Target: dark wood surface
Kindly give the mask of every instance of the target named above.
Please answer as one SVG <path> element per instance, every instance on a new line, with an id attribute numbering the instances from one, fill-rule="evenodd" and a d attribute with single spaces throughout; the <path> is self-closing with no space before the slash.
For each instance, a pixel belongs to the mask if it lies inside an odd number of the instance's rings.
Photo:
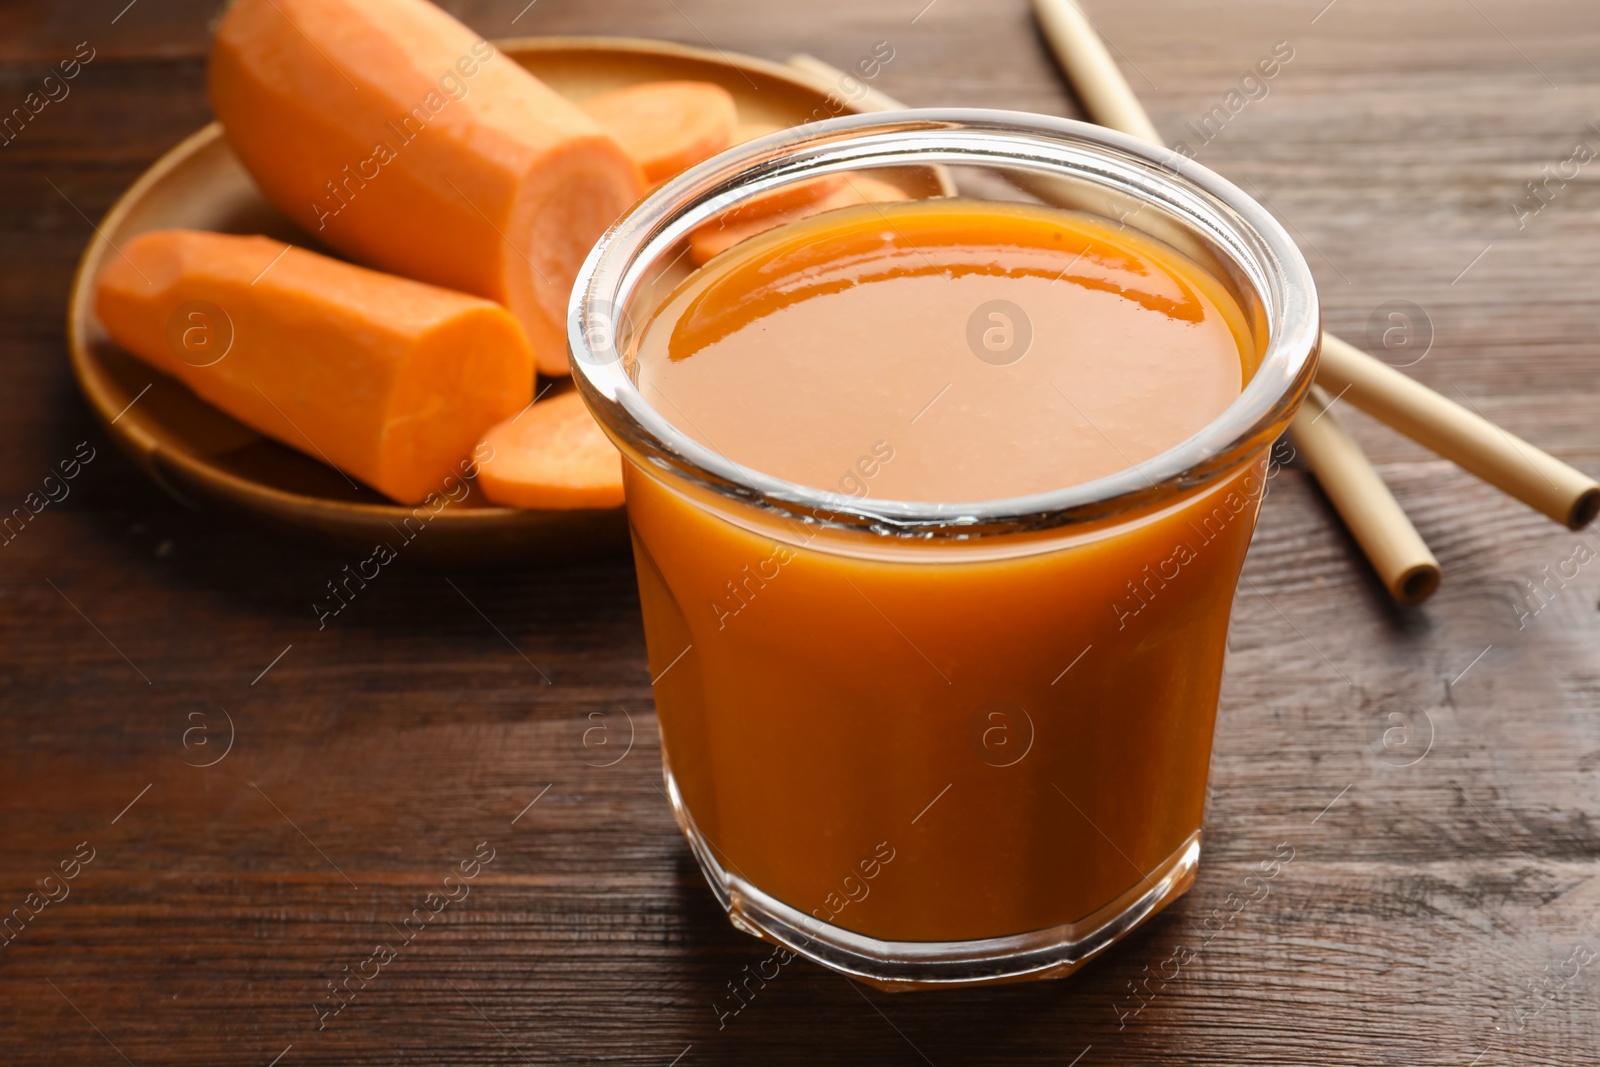
<path id="1" fill-rule="evenodd" d="M 319 633 L 309 604 L 347 561 L 183 508 L 134 471 L 95 429 L 68 373 L 62 326 L 71 269 L 95 219 L 152 159 L 209 118 L 202 82 L 213 0 L 94 1 L 0 7 L 0 108 L 14 106 L 83 40 L 95 60 L 0 155 L 0 503 L 8 511 L 86 440 L 96 457 L 0 554 L 0 912 L 8 913 L 78 849 L 94 858 L 0 954 L 0 1060 L 8 1064 L 261 1064 L 851 1063 L 1590 1064 L 1600 1058 L 1600 613 L 1600 566 L 1587 567 L 1526 620 L 1525 586 L 1600 537 L 1566 532 L 1360 416 L 1346 415 L 1445 567 L 1442 591 L 1418 610 L 1389 605 L 1311 482 L 1292 466 L 1275 479 L 1235 607 L 1201 874 L 1188 897 L 1099 962 L 1063 982 L 893 998 L 796 961 L 720 1029 L 714 1003 L 770 950 L 728 926 L 704 885 L 660 795 L 656 735 L 632 567 L 627 559 L 452 574 L 395 565 Z M 1581 141 L 1600 150 L 1600 6 L 1574 0 L 1253 0 L 1224 8 L 1165 0 L 1088 3 L 1166 136 L 1179 140 L 1277 40 L 1296 56 L 1199 156 L 1268 201 L 1300 239 L 1321 285 L 1329 326 L 1358 343 L 1379 304 L 1412 300 L 1432 319 L 1433 350 L 1409 372 L 1592 473 L 1600 472 L 1599 161 L 1588 166 L 1520 229 L 1511 204 Z M 485 34 L 600 33 L 655 36 L 782 59 L 801 49 L 846 66 L 883 39 L 896 51 L 875 84 L 915 105 L 992 105 L 1076 114 L 1019 1 L 538 0 L 512 25 L 525 0 L 472 0 L 444 5 Z M 322 1030 L 315 1005 L 481 841 L 496 851 L 466 900 L 450 906 Z M 1246 874 L 1285 846 L 1294 850 L 1267 894 L 1232 914 Z M 1395 709 L 1416 724 L 1410 744 L 1373 748 Z"/>

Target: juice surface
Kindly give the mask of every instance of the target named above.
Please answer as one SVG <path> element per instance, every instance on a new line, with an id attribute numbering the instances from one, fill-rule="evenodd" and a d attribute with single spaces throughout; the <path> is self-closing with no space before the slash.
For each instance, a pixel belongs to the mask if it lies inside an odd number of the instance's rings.
<path id="1" fill-rule="evenodd" d="M 1151 458 L 1200 430 L 1239 395 L 1246 370 L 1241 354 L 1242 315 L 1214 280 L 1168 249 L 1099 219 L 1027 206 L 937 199 L 836 211 L 739 247 L 690 279 L 661 309 L 637 349 L 635 368 L 644 397 L 682 430 L 735 462 L 799 484 L 885 500 L 976 501 L 1050 491 L 1110 474 Z"/>
<path id="2" fill-rule="evenodd" d="M 625 463 L 626 487 L 664 755 L 688 816 L 724 870 L 821 922 L 888 941 L 980 940 L 1107 918 L 1196 840 L 1200 826 L 1229 611 L 1265 481 L 1262 458 L 1138 518 L 996 554 L 982 537 L 935 558 L 889 536 L 876 551 L 709 496 L 643 463 Z M 738 247 L 683 283 L 648 324 L 633 365 L 646 400 L 688 433 L 742 464 L 807 485 L 882 499 L 972 501 L 1046 491 L 1123 469 L 1181 442 L 1234 400 L 1249 369 L 1242 315 L 1215 280 L 1175 253 L 1104 222 L 1042 209 L 951 201 L 833 212 Z M 1024 355 L 1005 348 L 1007 323 L 986 318 L 996 299 L 1017 342 L 1020 309 L 1032 326 Z"/>

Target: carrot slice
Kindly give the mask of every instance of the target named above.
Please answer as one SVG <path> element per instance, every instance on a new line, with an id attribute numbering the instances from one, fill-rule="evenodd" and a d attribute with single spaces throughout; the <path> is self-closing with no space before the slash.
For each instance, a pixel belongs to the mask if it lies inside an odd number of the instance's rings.
<path id="1" fill-rule="evenodd" d="M 794 212 L 833 196 L 845 187 L 847 178 L 843 173 L 825 175 L 791 184 L 753 198 L 740 206 L 718 217 L 713 223 L 717 228 L 740 227 L 772 215 Z"/>
<path id="2" fill-rule="evenodd" d="M 489 501 L 521 508 L 565 509 L 618 507 L 624 503 L 621 456 L 587 410 L 579 394 L 570 391 L 535 404 L 490 429 L 476 448 L 479 483 Z"/>
<path id="3" fill-rule="evenodd" d="M 425 0 L 234 0 L 219 24 L 209 72 L 210 100 L 234 150 L 271 202 L 320 240 L 362 263 L 502 302 L 520 319 L 544 373 L 566 374 L 565 323 L 567 299 L 578 268 L 595 240 L 637 198 L 643 180 L 627 154 L 592 119 L 462 24 Z"/>
<path id="4" fill-rule="evenodd" d="M 846 182 L 846 174 L 840 173 L 826 175 L 792 184 L 757 197 L 718 217 L 714 228 L 740 225 L 773 213 L 787 212 L 818 201 L 838 191 Z M 786 129 L 775 124 L 765 123 L 745 123 L 735 127 L 733 143 L 737 144 Z"/>
<path id="5" fill-rule="evenodd" d="M 98 317 L 118 345 L 251 427 L 360 479 L 399 502 L 416 503 L 446 488 L 446 478 L 467 474 L 469 453 L 484 429 L 526 405 L 533 389 L 533 355 L 514 317 L 494 302 L 356 266 L 260 236 L 237 236 L 191 231 L 155 231 L 127 242 L 97 280 Z"/>
<path id="6" fill-rule="evenodd" d="M 822 185 L 813 190 L 800 189 L 812 183 L 800 183 L 753 200 L 700 227 L 690 237 L 690 257 L 696 265 L 703 265 L 718 254 L 761 233 L 780 225 L 830 210 L 873 202 L 887 202 L 908 199 L 908 194 L 899 187 L 882 180 L 859 174 L 841 174 L 812 179 L 817 183 L 826 183 L 831 178 L 837 179 L 832 186 Z M 768 200 L 784 194 L 791 194 L 788 200 Z M 818 191 L 821 195 L 804 195 Z"/>
<path id="7" fill-rule="evenodd" d="M 584 111 L 617 139 L 643 172 L 646 182 L 656 183 L 732 145 L 737 118 L 735 103 L 730 92 L 713 83 L 690 81 L 641 83 L 603 93 L 580 102 Z"/>

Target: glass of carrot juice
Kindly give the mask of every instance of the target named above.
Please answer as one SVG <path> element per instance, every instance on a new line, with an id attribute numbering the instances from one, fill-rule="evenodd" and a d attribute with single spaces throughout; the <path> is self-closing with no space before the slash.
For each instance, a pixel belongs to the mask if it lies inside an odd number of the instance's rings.
<path id="1" fill-rule="evenodd" d="M 575 379 L 594 415 L 621 452 L 669 801 L 707 879 L 735 925 L 844 973 L 892 990 L 1057 977 L 1075 969 L 1188 889 L 1198 862 L 1209 760 L 1232 598 L 1265 487 L 1267 455 L 1313 380 L 1319 333 L 1318 302 L 1305 260 L 1272 216 L 1236 188 L 1184 157 L 1084 123 L 1006 112 L 942 109 L 824 121 L 739 146 L 682 174 L 644 200 L 595 247 L 576 283 L 568 328 Z"/>

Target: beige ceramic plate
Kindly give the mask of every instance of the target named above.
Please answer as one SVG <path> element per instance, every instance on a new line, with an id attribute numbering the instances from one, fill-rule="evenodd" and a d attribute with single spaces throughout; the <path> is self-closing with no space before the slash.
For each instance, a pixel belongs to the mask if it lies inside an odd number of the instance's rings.
<path id="1" fill-rule="evenodd" d="M 265 201 L 213 123 L 182 142 L 153 165 L 112 207 L 80 262 L 69 303 L 69 342 L 75 375 L 92 408 L 115 442 L 173 496 L 198 506 L 221 506 L 247 517 L 356 551 L 369 552 L 411 512 L 367 488 L 353 489 L 340 473 L 241 424 L 112 345 L 93 312 L 94 282 L 119 245 L 144 231 L 171 227 L 269 235 L 317 248 L 316 243 Z M 524 38 L 497 42 L 500 50 L 574 100 L 615 87 L 647 80 L 690 79 L 717 82 L 734 93 L 742 122 L 794 125 L 827 108 L 825 90 L 792 69 L 762 60 L 655 41 L 608 38 Z M 447 563 L 526 562 L 594 554 L 627 545 L 623 509 L 532 511 L 489 506 L 476 492 L 437 514 L 406 551 L 407 557 Z"/>

